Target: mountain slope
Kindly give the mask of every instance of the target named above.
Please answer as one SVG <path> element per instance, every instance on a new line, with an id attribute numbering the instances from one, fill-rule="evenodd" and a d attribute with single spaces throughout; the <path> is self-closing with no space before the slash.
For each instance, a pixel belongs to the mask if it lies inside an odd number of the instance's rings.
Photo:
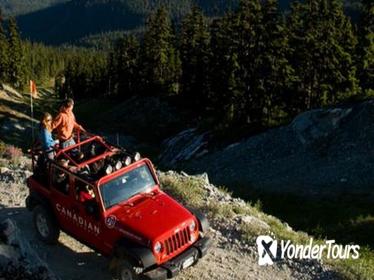
<path id="1" fill-rule="evenodd" d="M 23 37 L 36 41 L 41 41 L 50 44 L 59 44 L 73 42 L 90 35 L 120 30 L 129 31 L 143 26 L 146 17 L 153 9 L 161 5 L 166 6 L 170 11 L 173 18 L 178 19 L 188 12 L 193 5 L 197 5 L 201 7 L 207 15 L 212 16 L 221 15 L 224 11 L 235 8 L 238 4 L 239 0 L 231 0 L 227 1 L 221 0 L 143 0 L 56 0 L 20 1 L 0 0 L 0 6 L 7 14 L 16 15 L 21 15 L 17 18 Z M 350 14 L 357 18 L 358 0 L 346 0 L 346 6 Z M 280 0 L 279 5 L 283 10 L 287 10 L 292 0 Z"/>
<path id="2" fill-rule="evenodd" d="M 119 30 L 131 30 L 143 26 L 147 15 L 155 8 L 161 5 L 168 7 L 171 13 L 174 18 L 179 18 L 189 11 L 194 4 L 198 4 L 209 14 L 218 14 L 235 4 L 237 0 L 224 1 L 218 0 L 205 1 L 199 0 L 185 0 L 181 1 L 155 0 L 144 1 L 134 0 L 75 0 L 58 5 L 55 5 L 48 8 L 23 15 L 17 18 L 23 37 L 36 41 L 40 41 L 51 44 L 59 44 L 69 42 L 73 42 L 88 35 L 102 33 Z"/>
<path id="3" fill-rule="evenodd" d="M 2 10 L 5 16 L 10 16 L 8 15 L 16 16 L 33 12 L 42 9 L 61 3 L 67 2 L 71 0 L 15 0 L 0 0 L 0 7 Z"/>
<path id="4" fill-rule="evenodd" d="M 208 153 L 206 144 L 208 140 L 205 135 L 200 135 L 193 131 L 186 131 L 173 139 L 166 141 L 165 150 L 161 159 L 161 163 L 173 168 L 181 160 L 180 164 L 184 170 L 192 172 L 207 172 L 215 183 L 230 186 L 241 185 L 249 189 L 275 193 L 290 193 L 309 196 L 323 195 L 334 196 L 345 194 L 364 196 L 368 199 L 373 199 L 374 177 L 373 145 L 374 131 L 374 99 L 362 103 L 327 109 L 317 109 L 303 113 L 296 117 L 292 123 L 287 126 L 276 128 L 229 146 L 222 150 Z M 191 151 L 198 156 L 204 154 L 202 157 L 182 163 L 192 158 Z"/>

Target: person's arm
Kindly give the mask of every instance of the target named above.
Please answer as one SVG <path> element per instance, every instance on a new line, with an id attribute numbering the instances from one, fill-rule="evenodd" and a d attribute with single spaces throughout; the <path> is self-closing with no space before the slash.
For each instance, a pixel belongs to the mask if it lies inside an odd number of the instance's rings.
<path id="1" fill-rule="evenodd" d="M 53 119 L 52 126 L 52 130 L 53 130 L 60 126 L 63 120 L 63 118 L 62 114 L 58 114 L 54 120 Z"/>
<path id="2" fill-rule="evenodd" d="M 86 131 L 82 126 L 75 122 L 74 124 L 74 128 L 75 130 Z"/>
<path id="3" fill-rule="evenodd" d="M 41 140 L 43 147 L 43 149 L 48 150 L 50 149 L 56 144 L 54 139 L 52 138 L 51 134 L 47 129 L 43 128 L 41 132 Z"/>
<path id="4" fill-rule="evenodd" d="M 76 119 L 74 115 L 73 114 L 74 122 L 74 128 L 75 130 L 79 130 L 85 132 L 86 131 L 81 125 L 76 122 Z"/>

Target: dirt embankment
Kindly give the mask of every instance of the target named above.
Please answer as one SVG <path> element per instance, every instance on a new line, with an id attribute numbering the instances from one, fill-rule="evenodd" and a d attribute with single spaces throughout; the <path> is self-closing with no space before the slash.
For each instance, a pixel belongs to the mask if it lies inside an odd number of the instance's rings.
<path id="1" fill-rule="evenodd" d="M 266 223 L 250 216 L 237 216 L 232 219 L 221 219 L 215 218 L 210 221 L 212 227 L 209 234 L 213 239 L 213 246 L 209 253 L 201 262 L 178 275 L 175 279 L 267 279 L 271 280 L 278 279 L 338 279 L 335 273 L 316 261 L 280 261 L 272 266 L 263 267 L 258 265 L 257 255 L 257 249 L 254 244 L 242 240 L 238 230 L 243 222 L 256 223 L 252 226 L 269 227 Z M 24 201 L 28 191 L 24 180 L 31 174 L 27 170 L 28 160 L 24 159 L 19 167 L 1 168 L 0 177 L 0 221 L 9 218 L 16 222 L 24 239 L 28 242 L 41 259 L 58 278 L 65 280 L 112 279 L 107 270 L 108 260 L 65 234 L 60 235 L 59 244 L 55 246 L 48 246 L 37 239 L 32 223 L 32 214 L 25 209 Z M 208 194 L 207 201 L 214 201 L 225 204 L 235 204 L 238 208 L 245 203 L 241 200 L 233 198 L 229 195 L 220 191 L 207 181 L 204 187 Z M 179 177 L 188 175 L 169 172 L 166 176 Z"/>

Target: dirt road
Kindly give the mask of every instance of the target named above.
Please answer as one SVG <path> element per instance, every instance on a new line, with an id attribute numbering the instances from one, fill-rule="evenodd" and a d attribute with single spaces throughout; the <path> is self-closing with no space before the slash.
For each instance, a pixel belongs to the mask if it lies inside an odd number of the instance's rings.
<path id="1" fill-rule="evenodd" d="M 16 222 L 26 240 L 30 243 L 32 248 L 38 253 L 40 257 L 61 280 L 89 280 L 93 279 L 110 280 L 111 278 L 107 268 L 108 264 L 108 259 L 98 254 L 69 236 L 63 233 L 60 236 L 58 245 L 50 246 L 38 240 L 32 222 L 32 215 L 25 207 L 24 201 L 28 192 L 24 179 L 30 174 L 22 170 L 14 171 L 10 170 L 4 173 L 0 173 L 0 220 L 10 218 Z M 257 264 L 257 250 L 253 243 L 244 245 L 232 234 L 236 226 L 232 221 L 212 221 L 212 229 L 209 234 L 213 238 L 214 244 L 208 255 L 202 261 L 179 274 L 175 279 L 179 280 L 184 279 L 267 279 L 271 280 L 278 279 L 337 279 L 334 273 L 328 270 L 318 263 L 298 262 L 278 262 L 272 266 L 262 267 Z"/>

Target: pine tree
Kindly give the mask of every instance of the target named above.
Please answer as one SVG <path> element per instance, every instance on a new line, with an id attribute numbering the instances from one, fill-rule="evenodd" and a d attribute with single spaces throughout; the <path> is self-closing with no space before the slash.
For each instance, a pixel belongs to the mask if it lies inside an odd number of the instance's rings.
<path id="1" fill-rule="evenodd" d="M 338 0 L 326 1 L 328 0 L 308 0 L 305 4 L 295 3 L 292 7 L 292 11 L 289 19 L 290 43 L 293 48 L 293 52 L 289 58 L 298 76 L 299 83 L 298 88 L 298 96 L 302 97 L 303 101 L 300 105 L 300 110 L 309 109 L 323 105 L 332 104 L 356 94 L 359 90 L 356 75 L 356 70 L 353 61 L 353 51 L 355 47 L 356 41 L 349 19 L 344 15 L 342 2 Z"/>
<path id="2" fill-rule="evenodd" d="M 180 68 L 179 54 L 174 46 L 174 36 L 170 18 L 168 11 L 163 7 L 161 7 L 150 15 L 147 21 L 142 54 L 142 73 L 145 90 L 149 93 L 153 93 L 167 95 L 178 93 L 180 73 Z"/>
<path id="3" fill-rule="evenodd" d="M 231 125 L 235 118 L 235 108 L 237 101 L 238 86 L 237 75 L 238 66 L 237 59 L 237 54 L 231 46 L 232 42 L 231 37 L 234 16 L 228 12 L 223 18 L 214 20 L 211 26 L 211 42 L 212 56 L 209 67 L 210 71 L 209 80 L 210 84 L 209 87 L 211 90 L 209 97 L 209 102 L 213 112 L 213 118 L 220 122 L 224 126 Z"/>
<path id="4" fill-rule="evenodd" d="M 115 60 L 115 63 L 112 65 L 114 73 L 112 80 L 113 85 L 115 89 L 115 93 L 119 95 L 123 98 L 128 97 L 134 94 L 137 90 L 139 83 L 138 67 L 139 59 L 139 43 L 134 36 L 127 36 L 124 38 L 120 39 L 117 41 L 113 55 L 112 64 Z"/>
<path id="5" fill-rule="evenodd" d="M 363 0 L 362 12 L 360 17 L 359 30 L 358 59 L 358 75 L 360 80 L 360 84 L 364 92 L 374 91 L 374 2 L 370 0 Z"/>
<path id="6" fill-rule="evenodd" d="M 263 25 L 264 31 L 261 39 L 262 41 L 261 64 L 258 72 L 261 73 L 260 79 L 262 86 L 263 93 L 265 98 L 266 125 L 269 125 L 273 118 L 280 119 L 286 110 L 286 102 L 287 96 L 292 88 L 295 81 L 295 74 L 293 69 L 288 60 L 290 49 L 289 42 L 287 37 L 285 23 L 283 18 L 280 13 L 277 0 L 265 0 L 263 10 Z"/>
<path id="7" fill-rule="evenodd" d="M 2 12 L 0 8 L 0 82 L 2 82 L 6 80 L 7 78 L 7 74 L 8 58 L 7 54 L 8 46 L 7 38 L 4 30 L 2 24 L 3 23 Z"/>
<path id="8" fill-rule="evenodd" d="M 199 111 L 203 111 L 206 107 L 208 103 L 209 87 L 208 78 L 209 80 L 209 63 L 211 58 L 210 41 L 210 34 L 208 28 L 207 22 L 200 8 L 195 6 L 187 16 L 183 20 L 181 28 L 180 42 L 180 46 L 182 69 L 181 85 L 184 98 L 186 102 Z"/>
<path id="9" fill-rule="evenodd" d="M 244 104 L 244 111 L 240 117 L 242 122 L 245 123 L 258 124 L 262 122 L 266 98 L 265 99 L 264 89 L 261 80 L 260 66 L 263 65 L 262 57 L 263 45 L 262 36 L 264 32 L 262 22 L 262 12 L 261 5 L 259 0 L 242 0 L 239 5 L 239 9 L 236 16 L 237 17 L 236 26 L 233 33 L 234 40 L 234 44 L 237 44 L 238 61 L 240 62 L 240 75 L 242 82 L 242 89 L 244 96 L 243 102 Z"/>
<path id="10" fill-rule="evenodd" d="M 8 82 L 17 88 L 22 88 L 26 83 L 26 79 L 25 74 L 26 74 L 24 54 L 23 47 L 16 22 L 14 18 L 10 18 L 9 21 L 9 53 L 8 76 Z"/>

